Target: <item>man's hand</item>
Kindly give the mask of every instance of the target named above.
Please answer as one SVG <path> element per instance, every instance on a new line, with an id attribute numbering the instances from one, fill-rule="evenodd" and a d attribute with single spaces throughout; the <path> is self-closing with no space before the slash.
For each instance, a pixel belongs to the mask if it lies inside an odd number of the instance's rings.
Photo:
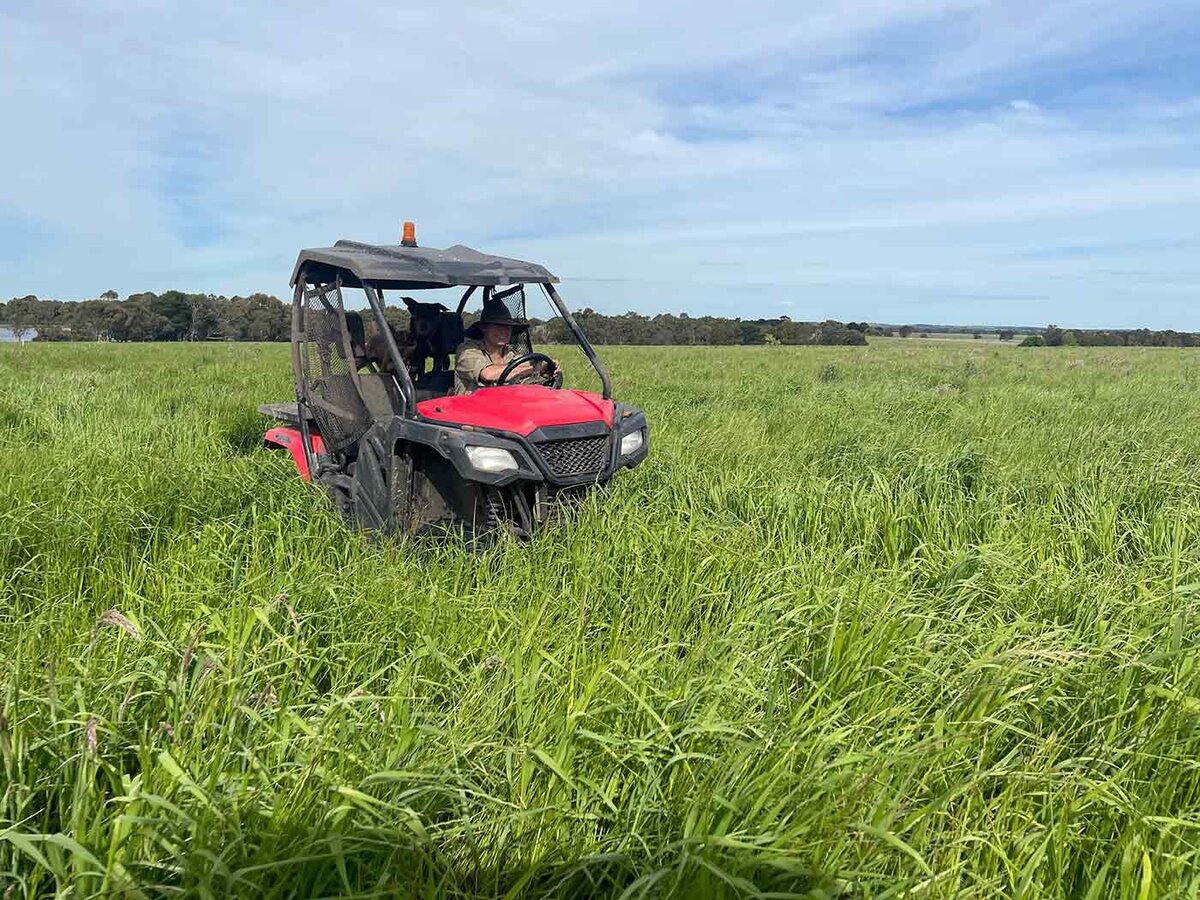
<path id="1" fill-rule="evenodd" d="M 512 371 L 506 380 L 507 384 L 516 383 L 522 378 L 532 375 L 544 380 L 548 380 L 559 375 L 561 370 L 557 361 L 553 361 L 553 370 L 549 370 L 548 364 L 542 360 L 531 362 L 523 363 Z M 480 382 L 495 385 L 505 368 L 505 364 L 493 364 L 484 368 L 480 373 Z"/>
<path id="2" fill-rule="evenodd" d="M 503 373 L 507 365 L 503 363 L 498 363 L 485 367 L 480 373 L 480 381 L 494 385 Z M 530 374 L 533 370 L 533 364 L 529 363 L 524 363 L 512 371 L 509 375 L 506 383 L 511 383 L 521 376 Z"/>
<path id="3" fill-rule="evenodd" d="M 560 367 L 557 361 L 553 359 L 550 364 L 543 360 L 539 360 L 533 363 L 534 369 L 538 375 L 545 377 L 553 377 L 558 375 L 561 371 Z"/>

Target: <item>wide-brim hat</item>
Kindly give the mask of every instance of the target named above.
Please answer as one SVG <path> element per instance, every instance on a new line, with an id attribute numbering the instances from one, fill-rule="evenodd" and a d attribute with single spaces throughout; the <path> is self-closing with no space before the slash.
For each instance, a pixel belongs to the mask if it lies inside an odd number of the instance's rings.
<path id="1" fill-rule="evenodd" d="M 500 300 L 489 300 L 484 303 L 478 322 L 482 325 L 490 324 L 507 325 L 515 327 L 527 327 L 528 321 L 524 319 L 514 317 L 510 309 Z"/>

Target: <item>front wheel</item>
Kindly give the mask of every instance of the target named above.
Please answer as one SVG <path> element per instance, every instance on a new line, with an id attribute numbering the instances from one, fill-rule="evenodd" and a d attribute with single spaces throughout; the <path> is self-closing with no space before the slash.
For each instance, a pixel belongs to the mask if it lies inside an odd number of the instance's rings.
<path id="1" fill-rule="evenodd" d="M 502 488 L 480 486 L 475 519 L 467 527 L 467 544 L 478 551 L 497 545 L 505 534 L 518 541 L 528 540 L 531 536 L 532 524 L 518 486 L 513 485 Z"/>

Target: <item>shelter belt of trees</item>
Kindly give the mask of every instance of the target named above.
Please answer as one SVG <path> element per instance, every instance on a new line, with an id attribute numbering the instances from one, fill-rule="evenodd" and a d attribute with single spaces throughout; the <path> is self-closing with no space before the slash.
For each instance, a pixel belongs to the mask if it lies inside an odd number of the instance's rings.
<path id="1" fill-rule="evenodd" d="M 286 341 L 290 336 L 290 310 L 276 297 L 259 293 L 244 297 L 225 297 L 169 291 L 162 294 L 138 293 L 120 301 L 116 292 L 108 291 L 99 298 L 77 302 L 38 299 L 34 296 L 16 298 L 0 306 L 0 322 L 10 327 L 18 338 L 35 331 L 39 341 L 166 341 L 195 340 Z"/>
<path id="2" fill-rule="evenodd" d="M 17 338 L 44 341 L 288 341 L 290 334 L 290 305 L 266 293 L 230 297 L 174 291 L 133 294 L 123 300 L 112 290 L 97 298 L 83 301 L 42 300 L 31 295 L 0 303 L 0 326 L 8 326 Z M 786 317 L 771 319 L 733 319 L 709 316 L 692 317 L 685 313 L 648 316 L 632 312 L 609 317 L 586 307 L 574 316 L 593 343 L 601 344 L 664 345 L 863 345 L 869 336 L 927 337 L 930 332 L 960 332 L 982 337 L 981 329 L 973 326 L 884 325 L 855 322 L 794 322 Z M 1043 329 L 1019 328 L 1025 346 L 1141 346 L 1200 347 L 1200 334 L 1167 330 L 1065 330 L 1053 325 Z M 572 338 L 562 319 L 542 320 L 531 320 L 534 342 L 569 343 Z M 409 314 L 400 307 L 388 307 L 386 315 L 395 328 L 407 329 Z M 1017 334 L 1011 328 L 999 331 L 1001 341 L 1012 341 Z"/>
<path id="3" fill-rule="evenodd" d="M 110 290 L 98 298 L 77 302 L 39 299 L 31 295 L 0 304 L 0 322 L 11 328 L 18 338 L 35 334 L 38 341 L 169 341 L 190 340 L 287 341 L 290 334 L 290 305 L 266 293 L 234 298 L 174 291 L 134 294 L 123 300 Z M 785 319 L 747 320 L 665 314 L 649 317 L 634 313 L 609 317 L 586 308 L 575 315 L 591 341 L 602 344 L 865 344 L 868 327 L 857 323 L 796 323 Z M 534 341 L 571 342 L 566 324 L 559 319 L 548 321 L 532 319 Z M 410 320 L 405 309 L 388 307 L 387 317 L 396 327 L 407 328 Z"/>

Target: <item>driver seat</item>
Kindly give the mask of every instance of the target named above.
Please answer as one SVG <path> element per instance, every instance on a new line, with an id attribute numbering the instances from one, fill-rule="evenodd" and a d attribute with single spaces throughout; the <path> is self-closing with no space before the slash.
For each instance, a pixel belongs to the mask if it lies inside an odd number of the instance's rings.
<path id="1" fill-rule="evenodd" d="M 439 369 L 425 374 L 413 382 L 416 401 L 420 402 L 424 400 L 441 398 L 450 394 L 453 389 L 455 373 L 452 369 Z"/>

